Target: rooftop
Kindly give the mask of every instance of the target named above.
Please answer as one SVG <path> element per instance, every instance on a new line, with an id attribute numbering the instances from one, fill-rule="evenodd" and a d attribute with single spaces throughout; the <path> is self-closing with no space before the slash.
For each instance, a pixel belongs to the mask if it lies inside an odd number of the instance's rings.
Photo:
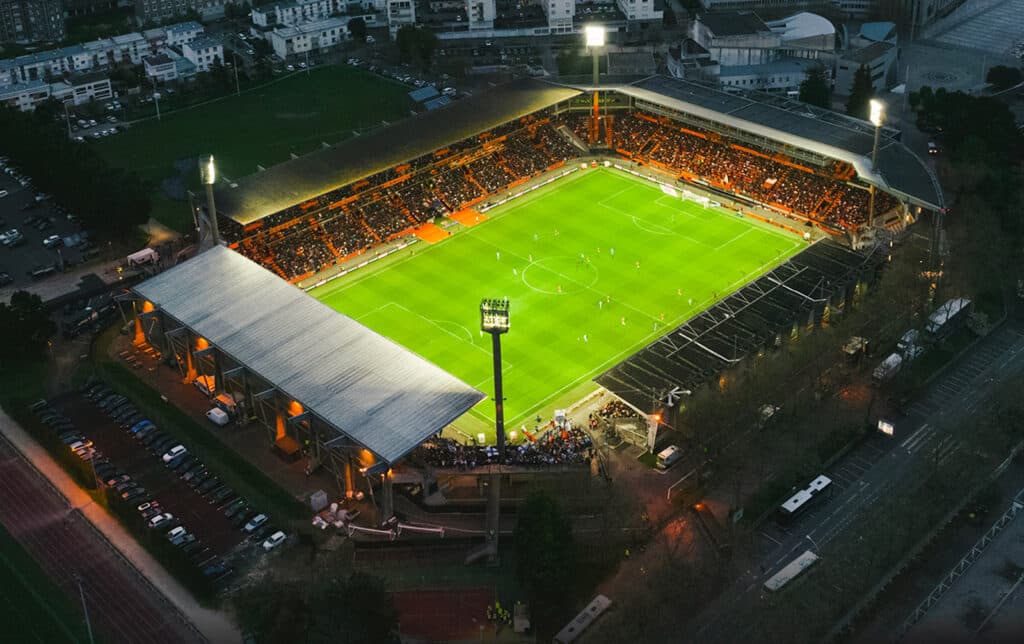
<path id="1" fill-rule="evenodd" d="M 172 33 L 177 33 L 189 31 L 203 31 L 205 28 L 200 23 L 193 21 L 189 21 L 185 22 L 164 26 L 165 31 L 168 35 Z"/>
<path id="2" fill-rule="evenodd" d="M 782 35 L 784 41 L 796 40 L 821 36 L 834 35 L 836 30 L 833 24 L 827 19 L 819 15 L 807 12 L 801 12 L 788 17 L 766 23 L 769 28 L 774 32 Z"/>
<path id="3" fill-rule="evenodd" d="M 145 56 L 144 55 L 143 60 L 148 66 L 156 66 L 172 64 L 173 60 L 165 53 L 159 53 L 151 55 Z"/>
<path id="4" fill-rule="evenodd" d="M 881 41 L 887 41 L 892 38 L 896 38 L 896 28 L 894 23 L 890 22 L 870 22 L 862 24 L 859 34 L 862 38 L 878 42 Z"/>
<path id="5" fill-rule="evenodd" d="M 880 42 L 875 42 L 865 47 L 857 49 L 844 51 L 840 59 L 852 61 L 859 64 L 869 64 L 887 53 L 894 48 L 893 44 L 882 41 Z"/>
<path id="6" fill-rule="evenodd" d="M 315 21 L 305 22 L 295 25 L 278 27 L 274 29 L 273 33 L 283 38 L 290 38 L 300 35 L 346 26 L 350 18 L 346 17 L 333 17 Z"/>
<path id="7" fill-rule="evenodd" d="M 187 46 L 193 50 L 200 50 L 208 48 L 212 48 L 221 47 L 222 45 L 221 41 L 213 37 L 207 36 L 200 36 L 185 44 L 184 46 Z"/>
<path id="8" fill-rule="evenodd" d="M 351 138 L 338 144 L 274 166 L 265 171 L 237 180 L 236 187 L 218 186 L 216 200 L 218 212 L 244 225 L 425 154 L 449 144 L 488 130 L 504 123 L 550 106 L 580 94 L 579 90 L 529 79 L 521 79 L 460 99 L 441 109 L 433 110 L 397 122 L 367 135 Z"/>
<path id="9" fill-rule="evenodd" d="M 771 32 L 769 28 L 755 13 L 747 11 L 727 11 L 706 13 L 698 19 L 703 24 L 717 37 L 736 36 Z"/>
<path id="10" fill-rule="evenodd" d="M 805 58 L 791 57 L 763 64 L 753 65 L 741 65 L 721 66 L 720 78 L 766 74 L 799 72 L 804 73 L 809 68 L 822 65 L 820 61 Z"/>
<path id="11" fill-rule="evenodd" d="M 267 270 L 225 247 L 217 246 L 134 287 L 134 291 L 180 323 L 190 328 L 240 365 L 244 365 L 330 426 L 391 464 L 483 400 L 487 396 L 415 354 L 319 302 Z"/>

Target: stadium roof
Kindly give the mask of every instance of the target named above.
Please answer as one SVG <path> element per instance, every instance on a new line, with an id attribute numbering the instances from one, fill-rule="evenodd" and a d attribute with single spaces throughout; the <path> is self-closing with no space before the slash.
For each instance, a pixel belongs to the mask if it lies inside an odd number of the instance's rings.
<path id="1" fill-rule="evenodd" d="M 134 291 L 302 405 L 308 411 L 391 464 L 478 403 L 485 395 L 415 354 L 319 302 L 248 259 L 224 247 L 218 246 L 134 287 Z"/>
<path id="2" fill-rule="evenodd" d="M 872 170 L 871 163 L 874 129 L 870 123 L 779 96 L 755 92 L 726 92 L 700 83 L 661 76 L 653 76 L 632 84 L 614 86 L 615 90 L 642 100 L 742 130 L 852 164 L 861 178 L 886 190 L 900 194 L 916 204 L 932 209 L 943 208 L 943 197 L 934 175 L 922 159 L 883 131 L 878 154 L 878 173 Z"/>
<path id="3" fill-rule="evenodd" d="M 272 167 L 262 172 L 242 178 L 230 187 L 224 184 L 218 186 L 216 201 L 218 212 L 244 225 L 411 159 L 578 95 L 579 90 L 523 78 L 454 102 L 447 107 L 404 119 L 371 134 L 352 138 L 333 146 Z"/>

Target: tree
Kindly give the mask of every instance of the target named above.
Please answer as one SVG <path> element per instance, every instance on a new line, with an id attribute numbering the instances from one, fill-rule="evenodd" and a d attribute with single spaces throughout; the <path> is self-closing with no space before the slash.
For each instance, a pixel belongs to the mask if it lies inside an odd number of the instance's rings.
<path id="1" fill-rule="evenodd" d="M 827 75 L 823 66 L 816 65 L 808 69 L 805 80 L 800 83 L 800 89 L 799 100 L 808 104 L 827 109 L 831 107 L 831 88 Z"/>
<path id="2" fill-rule="evenodd" d="M 416 50 L 422 66 L 424 70 L 429 69 L 434 51 L 436 50 L 438 39 L 432 30 L 423 28 L 425 29 L 416 29 L 417 33 Z"/>
<path id="3" fill-rule="evenodd" d="M 380 578 L 356 571 L 345 580 L 330 580 L 311 596 L 310 629 L 310 642 L 337 642 L 343 644 L 380 644 L 397 643 L 398 613 Z"/>
<path id="4" fill-rule="evenodd" d="M 416 46 L 416 33 L 417 29 L 411 25 L 404 25 L 397 31 L 396 38 L 396 43 L 399 53 L 400 62 L 411 62 L 413 58 Z"/>
<path id="5" fill-rule="evenodd" d="M 348 22 L 348 29 L 351 35 L 352 39 L 360 43 L 364 43 L 367 35 L 367 30 L 365 20 L 361 17 L 355 17 Z"/>
<path id="6" fill-rule="evenodd" d="M 866 65 L 861 65 L 855 74 L 848 98 L 846 109 L 848 115 L 865 120 L 869 117 L 869 101 L 873 96 L 874 92 L 872 84 L 870 68 Z"/>
<path id="7" fill-rule="evenodd" d="M 986 78 L 986 82 L 991 83 L 996 90 L 1003 90 L 1014 86 L 1020 83 L 1022 78 L 1021 69 L 1014 67 L 1009 67 L 1001 65 L 997 65 L 989 69 Z"/>
<path id="8" fill-rule="evenodd" d="M 17 291 L 11 297 L 10 304 L 0 303 L 0 332 L 7 341 L 0 343 L 0 363 L 4 368 L 27 361 L 38 360 L 45 355 L 49 341 L 56 331 L 56 325 L 50 318 L 39 296 L 23 291 Z"/>
<path id="9" fill-rule="evenodd" d="M 575 569 L 575 546 L 573 540 L 570 521 L 556 502 L 544 492 L 535 492 L 528 497 L 518 511 L 515 532 L 515 543 L 518 575 L 530 597 L 533 612 L 541 616 L 558 611 L 571 596 L 570 588 Z"/>

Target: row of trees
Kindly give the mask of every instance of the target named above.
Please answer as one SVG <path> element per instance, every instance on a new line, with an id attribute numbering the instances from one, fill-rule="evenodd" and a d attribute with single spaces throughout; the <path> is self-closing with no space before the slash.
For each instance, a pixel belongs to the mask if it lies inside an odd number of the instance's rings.
<path id="1" fill-rule="evenodd" d="M 12 368 L 27 362 L 35 362 L 44 358 L 50 341 L 56 331 L 56 325 L 50 318 L 39 296 L 23 291 L 17 291 L 12 296 L 9 304 L 0 302 L 0 336 L 6 339 L 0 343 L 0 369 Z"/>
<path id="2" fill-rule="evenodd" d="M 396 37 L 396 43 L 398 48 L 400 59 L 403 63 L 415 63 L 425 70 L 429 68 L 438 43 L 437 36 L 428 28 L 418 28 L 411 25 L 405 25 L 398 30 Z"/>
<path id="3" fill-rule="evenodd" d="M 3 151 L 19 169 L 31 177 L 38 190 L 52 195 L 57 201 L 79 217 L 86 228 L 109 236 L 124 237 L 137 225 L 147 221 L 151 208 L 149 190 L 135 173 L 111 166 L 89 145 L 75 143 L 69 139 L 56 119 L 62 109 L 59 104 L 52 102 L 29 113 L 21 112 L 8 107 L 0 107 L 0 139 L 3 143 Z"/>

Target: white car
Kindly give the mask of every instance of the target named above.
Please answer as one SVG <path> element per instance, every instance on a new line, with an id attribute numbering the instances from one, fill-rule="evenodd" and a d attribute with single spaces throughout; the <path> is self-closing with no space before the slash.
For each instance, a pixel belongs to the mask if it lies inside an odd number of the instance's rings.
<path id="1" fill-rule="evenodd" d="M 148 524 L 150 528 L 155 528 L 173 519 L 173 515 L 169 513 L 162 513 L 164 514 L 159 514 L 150 519 Z"/>
<path id="2" fill-rule="evenodd" d="M 178 526 L 168 531 L 165 535 L 167 539 L 172 541 L 177 538 L 181 537 L 185 535 L 187 531 L 183 526 Z"/>
<path id="3" fill-rule="evenodd" d="M 277 531 L 271 535 L 263 542 L 262 546 L 265 551 L 271 551 L 283 543 L 286 539 L 286 534 L 282 531 Z"/>
<path id="4" fill-rule="evenodd" d="M 6 190 L 0 190 L 0 198 L 2 198 L 8 196 L 9 192 Z"/>
<path id="5" fill-rule="evenodd" d="M 243 528 L 244 532 L 249 533 L 253 532 L 265 523 L 269 518 L 264 514 L 258 514 L 247 522 Z"/>
<path id="6" fill-rule="evenodd" d="M 43 240 L 43 246 L 47 248 L 53 248 L 62 245 L 62 238 L 58 235 L 52 235 Z"/>
<path id="7" fill-rule="evenodd" d="M 187 448 L 180 444 L 173 447 L 162 456 L 163 463 L 167 463 L 176 458 L 182 455 L 187 453 Z"/>

